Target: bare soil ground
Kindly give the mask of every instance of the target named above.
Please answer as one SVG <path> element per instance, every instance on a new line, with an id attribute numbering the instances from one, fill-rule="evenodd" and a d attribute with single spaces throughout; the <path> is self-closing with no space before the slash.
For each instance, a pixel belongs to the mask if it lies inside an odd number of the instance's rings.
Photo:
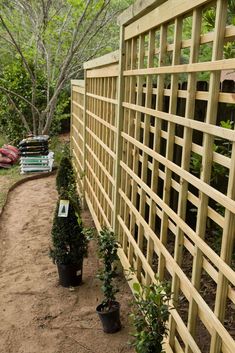
<path id="1" fill-rule="evenodd" d="M 112 335 L 103 333 L 95 309 L 102 296 L 99 282 L 95 277 L 99 264 L 96 256 L 94 244 L 90 243 L 89 256 L 84 265 L 83 285 L 75 288 L 64 288 L 58 285 L 58 277 L 56 268 L 48 257 L 48 250 L 50 242 L 50 233 L 57 194 L 55 190 L 55 175 L 50 177 L 26 182 L 18 187 L 10 193 L 8 201 L 0 220 L 0 353 L 123 353 L 134 352 L 127 344 L 129 338 L 128 315 L 129 308 L 128 303 L 131 298 L 131 294 L 127 284 L 122 275 L 118 278 L 120 291 L 117 299 L 121 302 L 121 318 L 123 326 L 121 331 Z M 89 212 L 83 214 L 84 223 L 88 226 L 93 225 Z"/>

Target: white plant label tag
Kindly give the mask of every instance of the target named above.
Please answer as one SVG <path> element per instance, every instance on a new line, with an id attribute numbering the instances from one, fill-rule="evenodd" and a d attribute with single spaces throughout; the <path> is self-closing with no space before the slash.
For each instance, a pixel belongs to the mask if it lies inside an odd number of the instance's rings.
<path id="1" fill-rule="evenodd" d="M 78 276 L 82 274 L 80 273 L 83 271 L 79 270 L 76 272 L 77 277 Z"/>
<path id="2" fill-rule="evenodd" d="M 69 204 L 69 200 L 60 200 L 59 208 L 58 213 L 58 217 L 66 217 L 68 216 Z"/>

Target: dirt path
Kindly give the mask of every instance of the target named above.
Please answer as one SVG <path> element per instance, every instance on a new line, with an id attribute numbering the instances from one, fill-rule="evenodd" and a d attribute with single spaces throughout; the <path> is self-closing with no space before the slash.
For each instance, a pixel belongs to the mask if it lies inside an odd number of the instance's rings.
<path id="1" fill-rule="evenodd" d="M 95 277 L 98 264 L 93 243 L 90 247 L 89 258 L 85 261 L 83 278 L 84 282 L 82 286 L 72 289 L 63 288 L 58 285 L 58 278 L 56 268 L 48 257 L 48 250 L 50 239 L 50 231 L 57 194 L 54 186 L 55 176 L 26 182 L 15 189 L 9 196 L 9 201 L 0 220 L 0 337 L 0 353 L 121 353 L 134 352 L 126 345 L 129 338 L 127 321 L 128 301 L 132 297 L 124 279 L 120 276 L 119 281 L 121 289 L 117 300 L 121 301 L 123 330 L 118 333 L 111 335 L 104 334 L 101 329 L 100 324 L 95 312 L 95 308 L 101 297 L 99 288 L 100 284 Z M 83 216 L 87 225 L 91 225 L 90 215 L 86 212 Z"/>

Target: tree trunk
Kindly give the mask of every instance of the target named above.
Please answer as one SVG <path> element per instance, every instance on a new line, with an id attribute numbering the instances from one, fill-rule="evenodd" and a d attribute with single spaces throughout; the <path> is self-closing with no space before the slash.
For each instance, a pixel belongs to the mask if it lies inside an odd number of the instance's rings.
<path id="1" fill-rule="evenodd" d="M 46 123 L 43 129 L 42 133 L 45 134 L 49 134 L 50 129 L 51 125 L 55 110 L 58 98 L 58 95 L 51 104 L 50 108 L 46 121 Z"/>

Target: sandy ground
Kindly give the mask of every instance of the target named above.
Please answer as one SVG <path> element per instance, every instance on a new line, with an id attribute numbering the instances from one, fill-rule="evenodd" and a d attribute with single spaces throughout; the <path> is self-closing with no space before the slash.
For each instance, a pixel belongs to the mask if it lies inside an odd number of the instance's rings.
<path id="1" fill-rule="evenodd" d="M 48 249 L 50 241 L 50 232 L 57 195 L 55 188 L 55 176 L 27 182 L 19 186 L 10 193 L 8 203 L 0 219 L 0 349 L 0 353 L 121 353 L 134 352 L 126 343 L 129 339 L 128 330 L 128 303 L 131 298 L 131 294 L 122 274 L 118 279 L 120 286 L 120 292 L 117 299 L 121 302 L 121 315 L 123 327 L 120 332 L 112 335 L 103 333 L 95 309 L 102 296 L 99 282 L 95 277 L 98 265 L 94 244 L 90 245 L 89 257 L 85 260 L 83 280 L 84 284 L 76 288 L 64 288 L 58 285 L 58 277 L 56 268 L 48 257 Z M 86 225 L 91 225 L 92 223 L 89 213 L 85 212 L 83 216 Z"/>

